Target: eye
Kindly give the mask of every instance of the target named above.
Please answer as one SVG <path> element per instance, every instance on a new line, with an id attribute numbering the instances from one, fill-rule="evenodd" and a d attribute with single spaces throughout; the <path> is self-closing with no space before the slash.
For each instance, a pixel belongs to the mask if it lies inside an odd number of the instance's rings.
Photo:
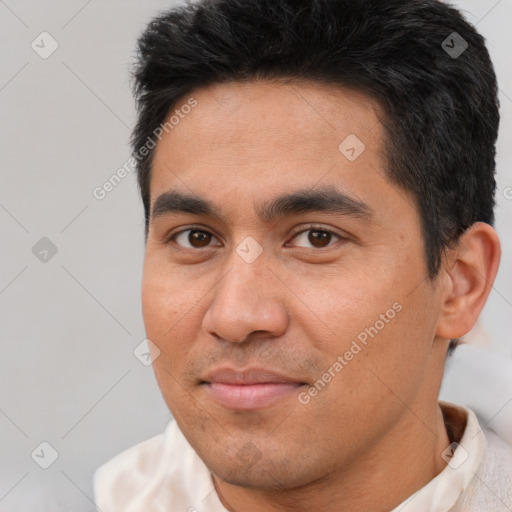
<path id="1" fill-rule="evenodd" d="M 168 242 L 173 241 L 177 243 L 181 247 L 189 249 L 200 249 L 209 246 L 210 241 L 215 238 L 213 234 L 201 229 L 197 229 L 192 228 L 183 230 L 171 236 L 168 240 Z"/>
<path id="2" fill-rule="evenodd" d="M 178 232 L 169 237 L 166 243 L 174 242 L 179 246 L 186 249 L 200 249 L 210 247 L 212 239 L 217 239 L 214 235 L 204 229 L 194 228 L 189 228 Z M 339 240 L 345 240 L 347 238 L 329 229 L 315 226 L 311 226 L 307 229 L 298 232 L 293 236 L 292 240 L 297 240 L 302 243 L 310 244 L 310 247 L 304 248 L 321 249 L 333 245 L 332 240 L 334 236 Z"/>
<path id="3" fill-rule="evenodd" d="M 299 240 L 299 241 L 311 244 L 312 248 L 317 249 L 326 247 L 330 246 L 329 242 L 331 242 L 333 236 L 338 238 L 339 240 L 343 240 L 346 238 L 342 236 L 329 229 L 314 226 L 310 226 L 309 229 L 301 231 L 294 235 L 293 240 Z"/>

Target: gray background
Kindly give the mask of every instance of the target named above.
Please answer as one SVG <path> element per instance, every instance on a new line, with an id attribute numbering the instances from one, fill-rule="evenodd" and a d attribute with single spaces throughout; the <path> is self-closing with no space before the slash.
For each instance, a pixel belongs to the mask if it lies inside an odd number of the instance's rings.
<path id="1" fill-rule="evenodd" d="M 151 366 L 146 366 L 132 353 L 144 338 L 140 299 L 140 285 L 143 256 L 143 212 L 132 173 L 101 201 L 92 196 L 94 188 L 102 185 L 129 157 L 128 139 L 135 118 L 128 73 L 137 36 L 155 12 L 173 5 L 173 1 L 40 1 L 0 0 L 1 73 L 0 78 L 0 126 L 1 152 L 0 224 L 2 245 L 0 284 L 1 331 L 0 390 L 0 511 L 94 510 L 91 475 L 98 466 L 129 446 L 162 432 L 171 417 L 155 383 Z M 502 241 L 503 253 L 500 273 L 478 326 L 467 338 L 509 359 L 512 355 L 510 336 L 512 309 L 512 187 L 512 102 L 512 68 L 509 61 L 512 48 L 512 0 L 486 1 L 454 1 L 485 37 L 498 74 L 502 117 L 498 151 L 497 229 Z M 46 440 L 59 455 L 46 471 L 39 466 L 51 462 L 51 450 L 39 444 Z M 56 51 L 44 59 L 51 47 L 58 44 Z M 39 36 L 46 30 L 51 36 Z"/>

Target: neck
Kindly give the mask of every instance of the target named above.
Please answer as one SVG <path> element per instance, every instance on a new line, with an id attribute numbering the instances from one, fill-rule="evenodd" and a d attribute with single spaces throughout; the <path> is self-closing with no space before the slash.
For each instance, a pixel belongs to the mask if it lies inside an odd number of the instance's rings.
<path id="1" fill-rule="evenodd" d="M 388 511 L 393 509 L 439 474 L 446 465 L 440 455 L 450 443 L 446 430 L 441 409 L 437 403 L 426 415 L 424 405 L 415 409 L 404 408 L 404 413 L 392 430 L 375 445 L 370 448 L 348 467 L 342 468 L 335 474 L 326 475 L 321 481 L 313 482 L 301 488 L 278 490 L 265 490 L 244 488 L 222 481 L 213 474 L 214 483 L 219 498 L 226 509 L 231 512 L 283 512 L 301 510 L 322 510 L 326 512 L 359 510 Z"/>

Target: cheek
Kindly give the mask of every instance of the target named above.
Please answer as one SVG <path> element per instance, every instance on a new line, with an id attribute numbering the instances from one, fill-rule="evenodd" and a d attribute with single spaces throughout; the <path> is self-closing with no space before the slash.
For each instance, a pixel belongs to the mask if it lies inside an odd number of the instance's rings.
<path id="1" fill-rule="evenodd" d="M 393 316 L 387 323 L 373 320 L 371 329 L 365 328 L 365 333 L 369 334 L 366 338 L 366 344 L 362 353 L 362 360 L 367 370 L 371 385 L 378 393 L 384 392 L 391 403 L 399 397 L 406 403 L 411 402 L 425 377 L 425 371 L 429 364 L 434 335 L 436 306 L 434 297 L 424 286 L 420 286 L 413 294 L 405 292 L 389 294 L 390 302 L 398 306 L 391 315 L 391 310 L 383 310 L 384 315 L 388 317 Z"/>
<path id="2" fill-rule="evenodd" d="M 142 310 L 146 331 L 149 337 L 153 336 L 157 339 L 162 340 L 169 335 L 172 329 L 179 328 L 180 323 L 198 299 L 191 291 L 190 282 L 188 286 L 180 276 L 180 272 L 168 265 L 157 255 L 147 255 L 144 264 L 142 283 Z"/>
<path id="3" fill-rule="evenodd" d="M 365 329 L 372 327 L 388 309 L 392 309 L 393 303 L 397 301 L 397 294 L 393 293 L 390 283 L 381 278 L 380 282 L 368 275 L 347 273 L 341 269 L 331 275 L 309 278 L 302 276 L 294 277 L 295 281 L 291 286 L 295 294 L 301 300 L 297 304 L 302 312 L 298 314 L 298 309 L 294 315 L 294 320 L 300 324 L 305 336 L 313 344 L 316 349 L 325 354 L 338 355 L 349 349 L 352 341 L 361 333 L 364 338 Z"/>
<path id="4" fill-rule="evenodd" d="M 410 283 L 416 275 L 411 268 L 401 270 L 390 266 L 387 270 L 366 268 L 366 272 L 345 272 L 341 270 L 320 282 L 316 279 L 295 278 L 293 290 L 306 306 L 300 315 L 294 316 L 311 348 L 324 363 L 326 372 L 342 355 L 342 369 L 332 389 L 340 388 L 345 396 L 348 388 L 352 390 L 354 399 L 359 395 L 366 395 L 365 399 L 372 400 L 376 397 L 382 397 L 382 393 L 374 393 L 374 386 L 386 392 L 385 386 L 371 373 L 372 369 L 392 387 L 401 388 L 418 377 L 427 361 L 433 335 L 434 308 L 426 307 L 434 300 L 424 283 L 412 293 Z"/>
<path id="5" fill-rule="evenodd" d="M 160 254 L 151 254 L 146 257 L 142 282 L 142 310 L 146 335 L 160 350 L 160 355 L 153 364 L 158 379 L 164 381 L 171 385 L 173 380 L 166 370 L 176 378 L 182 371 L 186 362 L 190 360 L 195 341 L 201 328 L 205 305 L 211 296 L 207 293 L 212 287 L 212 281 L 203 276 L 193 275 L 169 265 Z"/>
<path id="6" fill-rule="evenodd" d="M 186 335 L 185 325 L 186 313 L 189 308 L 181 295 L 177 290 L 179 288 L 173 280 L 156 272 L 152 272 L 148 265 L 145 265 L 142 283 L 142 310 L 146 336 L 157 346 L 160 351 L 159 357 L 153 362 L 153 368 L 161 388 L 164 381 L 169 381 L 169 375 L 165 375 L 167 371 L 174 375 L 176 369 L 175 365 L 185 356 L 186 339 L 182 338 Z M 179 352 L 183 346 L 183 354 Z"/>
<path id="7" fill-rule="evenodd" d="M 181 364 L 186 359 L 189 345 L 188 341 L 193 334 L 190 324 L 187 329 L 187 321 L 190 322 L 187 312 L 191 313 L 192 298 L 181 290 L 182 285 L 172 272 L 161 271 L 169 267 L 162 265 L 157 265 L 157 259 L 149 257 L 145 260 L 142 284 L 142 310 L 146 335 L 158 348 L 160 352 L 152 365 L 155 376 L 163 397 L 173 415 L 179 414 L 179 403 L 187 403 L 188 397 L 183 392 L 181 381 Z"/>

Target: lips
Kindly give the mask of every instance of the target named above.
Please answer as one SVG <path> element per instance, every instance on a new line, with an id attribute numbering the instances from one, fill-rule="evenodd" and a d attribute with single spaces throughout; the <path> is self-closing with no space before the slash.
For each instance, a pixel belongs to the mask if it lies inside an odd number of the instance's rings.
<path id="1" fill-rule="evenodd" d="M 251 368 L 243 370 L 237 370 L 227 367 L 216 370 L 208 374 L 202 382 L 210 398 L 227 409 L 246 411 L 261 409 L 269 406 L 277 402 L 293 396 L 298 388 L 306 384 L 299 380 L 267 369 L 257 368 Z"/>

